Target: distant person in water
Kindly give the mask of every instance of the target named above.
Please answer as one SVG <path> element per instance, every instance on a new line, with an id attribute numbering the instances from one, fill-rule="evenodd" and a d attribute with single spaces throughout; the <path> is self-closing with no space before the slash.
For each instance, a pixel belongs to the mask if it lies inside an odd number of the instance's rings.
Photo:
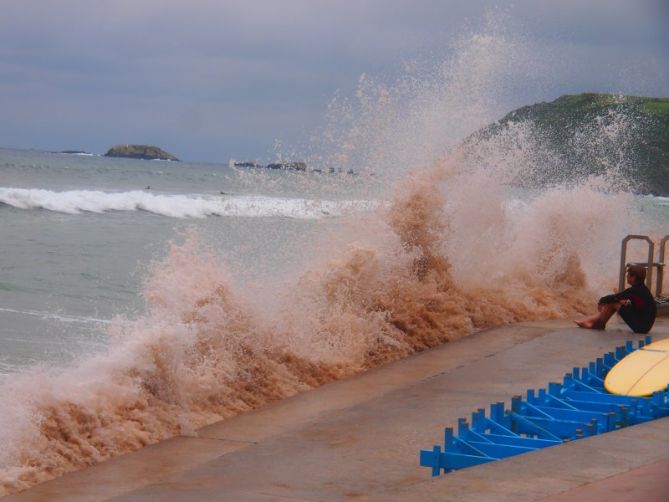
<path id="1" fill-rule="evenodd" d="M 649 332 L 654 323 L 656 315 L 656 306 L 654 298 L 645 284 L 646 270 L 643 266 L 628 265 L 626 279 L 630 287 L 619 293 L 600 298 L 598 305 L 599 312 L 596 316 L 580 321 L 575 321 L 580 328 L 604 330 L 609 319 L 617 312 L 634 332 L 644 334 Z"/>

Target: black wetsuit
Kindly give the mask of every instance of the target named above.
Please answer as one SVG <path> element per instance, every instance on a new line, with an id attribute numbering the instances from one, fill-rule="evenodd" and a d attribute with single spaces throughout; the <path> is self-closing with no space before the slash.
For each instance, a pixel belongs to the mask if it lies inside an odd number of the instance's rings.
<path id="1" fill-rule="evenodd" d="M 621 306 L 618 312 L 629 327 L 636 333 L 648 333 L 652 327 L 654 323 L 656 315 L 656 303 L 651 293 L 644 283 L 640 281 L 629 288 L 619 293 L 602 297 L 598 303 L 609 304 L 614 303 L 620 300 L 629 300 L 629 304 Z"/>

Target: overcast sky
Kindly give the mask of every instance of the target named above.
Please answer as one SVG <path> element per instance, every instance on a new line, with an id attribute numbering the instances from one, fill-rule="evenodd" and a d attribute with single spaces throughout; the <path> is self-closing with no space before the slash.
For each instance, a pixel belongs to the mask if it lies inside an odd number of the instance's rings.
<path id="1" fill-rule="evenodd" d="M 669 0 L 519 0 L 511 4 L 478 0 L 330 0 L 192 0 L 188 2 L 169 0 L 2 0 L 0 19 L 0 147 L 32 148 L 48 150 L 81 149 L 101 154 L 114 143 L 146 143 L 160 146 L 186 160 L 224 162 L 231 158 L 270 158 L 276 140 L 288 145 L 300 142 L 322 123 L 329 101 L 336 95 L 352 96 L 362 72 L 390 85 L 403 72 L 407 61 L 434 61 L 435 66 L 456 54 L 462 35 L 484 28 L 487 11 L 504 11 L 506 29 L 518 34 L 526 49 L 543 58 L 551 75 L 538 80 L 527 74 L 526 86 L 516 86 L 506 108 L 554 99 L 562 94 L 592 91 L 669 97 Z"/>

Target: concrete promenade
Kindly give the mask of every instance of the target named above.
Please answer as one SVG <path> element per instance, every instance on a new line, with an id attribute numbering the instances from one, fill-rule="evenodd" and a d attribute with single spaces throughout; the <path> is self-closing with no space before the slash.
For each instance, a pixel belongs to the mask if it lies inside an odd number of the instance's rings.
<path id="1" fill-rule="evenodd" d="M 469 417 L 471 412 L 498 400 L 509 403 L 511 396 L 558 380 L 574 366 L 583 365 L 626 341 L 640 339 L 616 320 L 605 332 L 582 330 L 565 321 L 527 322 L 480 332 L 464 339 L 264 407 L 253 412 L 201 429 L 196 437 L 177 437 L 37 486 L 7 499 L 21 501 L 51 500 L 86 501 L 114 499 L 132 501 L 165 500 L 295 501 L 364 500 L 597 500 L 665 500 L 669 491 L 669 418 L 656 421 L 433 478 L 429 469 L 418 467 L 418 452 L 442 441 L 443 427 L 456 425 L 458 417 Z M 651 334 L 655 341 L 669 337 L 669 319 L 659 318 Z"/>

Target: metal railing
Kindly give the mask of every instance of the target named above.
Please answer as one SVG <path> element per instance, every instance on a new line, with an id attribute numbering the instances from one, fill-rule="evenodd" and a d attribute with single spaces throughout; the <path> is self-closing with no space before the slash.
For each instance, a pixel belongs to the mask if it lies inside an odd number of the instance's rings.
<path id="1" fill-rule="evenodd" d="M 669 235 L 664 236 L 659 243 L 659 250 L 658 261 L 654 261 L 655 253 L 655 243 L 651 238 L 645 235 L 638 235 L 632 234 L 626 236 L 622 241 L 618 291 L 625 289 L 625 280 L 626 270 L 628 265 L 637 265 L 646 267 L 646 285 L 652 292 L 654 274 L 656 275 L 654 296 L 658 298 L 662 297 L 663 289 L 663 279 L 665 267 L 665 253 L 666 245 L 669 240 Z M 648 250 L 647 261 L 643 262 L 627 262 L 627 246 L 630 240 L 638 240 L 645 241 L 648 245 Z"/>

